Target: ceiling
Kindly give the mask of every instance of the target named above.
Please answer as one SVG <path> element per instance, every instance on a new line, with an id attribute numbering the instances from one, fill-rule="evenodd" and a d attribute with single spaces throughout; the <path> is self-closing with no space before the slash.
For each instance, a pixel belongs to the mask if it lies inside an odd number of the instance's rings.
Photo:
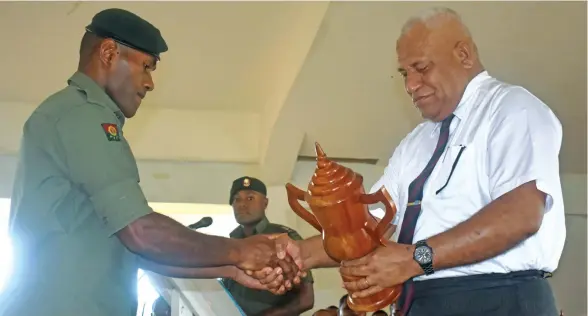
<path id="1" fill-rule="evenodd" d="M 376 159 L 385 164 L 396 144 L 421 120 L 419 114 L 412 106 L 395 71 L 395 42 L 400 28 L 407 17 L 427 7 L 445 5 L 460 12 L 477 42 L 483 63 L 492 75 L 510 83 L 523 85 L 547 103 L 563 122 L 564 134 L 561 165 L 564 172 L 586 172 L 586 56 L 586 3 L 581 2 L 213 2 L 94 2 L 0 2 L 0 34 L 7 46 L 0 54 L 4 75 L 0 80 L 0 102 L 37 103 L 63 86 L 76 67 L 79 39 L 94 14 L 104 8 L 117 7 L 128 9 L 147 19 L 160 29 L 170 48 L 163 56 L 155 76 L 156 88 L 142 105 L 143 109 L 179 111 L 183 115 L 215 112 L 219 121 L 230 118 L 247 125 L 248 114 L 260 118 L 254 122 L 255 154 L 259 163 L 271 165 L 270 172 L 281 168 L 276 161 L 294 160 L 298 155 L 314 155 L 314 141 L 318 140 L 330 156 L 360 159 Z M 238 142 L 243 136 L 241 128 L 223 130 L 223 138 L 231 138 Z M 201 137 L 222 137 L 212 132 L 213 136 L 200 133 Z M 152 151 L 162 150 L 153 144 Z"/>

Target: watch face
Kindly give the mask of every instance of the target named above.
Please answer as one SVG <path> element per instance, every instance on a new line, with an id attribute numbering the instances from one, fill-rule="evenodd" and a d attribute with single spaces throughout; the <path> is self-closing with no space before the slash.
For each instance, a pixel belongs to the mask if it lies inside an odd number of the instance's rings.
<path id="1" fill-rule="evenodd" d="M 415 260 L 421 264 L 428 264 L 428 263 L 432 262 L 432 255 L 431 250 L 429 247 L 423 246 L 419 246 L 421 247 L 416 248 L 414 254 L 414 256 Z"/>

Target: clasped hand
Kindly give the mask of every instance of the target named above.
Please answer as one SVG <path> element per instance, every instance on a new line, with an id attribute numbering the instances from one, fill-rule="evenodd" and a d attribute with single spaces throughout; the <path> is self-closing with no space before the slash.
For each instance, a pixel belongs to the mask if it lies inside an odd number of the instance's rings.
<path id="1" fill-rule="evenodd" d="M 414 246 L 388 241 L 385 246 L 380 246 L 370 253 L 359 259 L 341 262 L 340 274 L 354 280 L 343 283 L 344 288 L 354 297 L 360 298 L 369 296 L 386 288 L 390 288 L 402 284 L 407 280 L 422 273 L 422 269 L 413 259 Z M 277 235 L 256 236 L 250 238 L 261 238 L 258 247 L 264 248 L 258 255 L 266 260 L 262 264 L 252 268 L 244 268 L 245 274 L 255 281 L 255 286 L 245 285 L 250 287 L 267 290 L 277 294 L 283 294 L 294 286 L 300 283 L 300 279 L 305 276 L 300 246 L 285 234 Z M 254 252 L 249 255 L 255 256 Z"/>
<path id="2" fill-rule="evenodd" d="M 300 260 L 295 261 L 293 258 L 298 258 L 297 254 L 287 252 L 288 245 L 294 242 L 285 234 L 276 234 L 274 235 L 260 235 L 252 237 L 246 239 L 247 247 L 241 250 L 244 252 L 243 260 L 238 267 L 240 269 L 235 277 L 236 281 L 250 288 L 266 290 L 279 295 L 283 294 L 297 285 L 306 274 L 302 269 L 302 265 Z"/>
<path id="3" fill-rule="evenodd" d="M 355 260 L 341 262 L 340 274 L 355 279 L 354 281 L 344 282 L 343 287 L 355 298 L 361 298 L 369 296 L 378 292 L 386 288 L 390 288 L 403 283 L 410 278 L 419 274 L 420 268 L 412 258 L 413 246 L 409 245 L 400 244 L 390 241 L 384 246 L 378 247 L 374 251 L 363 257 Z"/>

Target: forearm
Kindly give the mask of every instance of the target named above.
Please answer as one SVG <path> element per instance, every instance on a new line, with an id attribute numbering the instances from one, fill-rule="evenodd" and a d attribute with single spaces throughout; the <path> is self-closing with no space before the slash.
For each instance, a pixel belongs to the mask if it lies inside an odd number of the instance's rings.
<path id="1" fill-rule="evenodd" d="M 131 250 L 151 261 L 165 265 L 183 267 L 209 267 L 229 265 L 234 265 L 238 263 L 239 253 L 238 241 L 222 237 L 208 235 L 195 232 L 166 216 L 156 213 L 152 213 L 137 220 L 119 233 L 119 237 Z"/>
<path id="2" fill-rule="evenodd" d="M 304 270 L 308 270 L 316 268 L 335 267 L 339 265 L 339 263 L 330 258 L 327 254 L 324 249 L 322 237 L 318 235 L 307 239 L 300 241 L 301 256 L 303 261 L 303 266 Z"/>
<path id="3" fill-rule="evenodd" d="M 468 220 L 445 232 L 428 239 L 428 243 L 434 251 L 433 265 L 437 270 L 475 263 L 494 257 L 510 249 L 537 232 L 541 225 L 544 209 L 545 194 L 536 189 L 534 182 L 525 184 L 493 201 Z"/>
<path id="4" fill-rule="evenodd" d="M 164 265 L 139 257 L 139 265 L 141 269 L 150 271 L 164 276 L 176 278 L 201 279 L 228 278 L 235 278 L 237 268 L 233 266 L 226 266 L 203 268 L 190 268 L 171 266 Z"/>

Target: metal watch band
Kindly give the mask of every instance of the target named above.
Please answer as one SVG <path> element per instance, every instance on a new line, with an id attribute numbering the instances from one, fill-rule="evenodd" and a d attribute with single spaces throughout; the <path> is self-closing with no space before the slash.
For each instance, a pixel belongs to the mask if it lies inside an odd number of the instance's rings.
<path id="1" fill-rule="evenodd" d="M 420 266 L 423 270 L 425 273 L 425 275 L 430 275 L 434 273 L 435 272 L 433 266 L 432 261 L 426 264 L 422 264 L 418 262 Z M 424 246 L 430 249 L 431 251 L 431 255 L 433 255 L 432 248 L 427 244 L 426 240 L 419 240 L 415 245 L 416 248 L 415 249 L 419 247 Z"/>
<path id="2" fill-rule="evenodd" d="M 430 264 L 422 265 L 421 264 L 421 268 L 424 270 L 425 274 L 426 275 L 430 275 L 434 273 L 435 272 L 431 262 Z"/>

